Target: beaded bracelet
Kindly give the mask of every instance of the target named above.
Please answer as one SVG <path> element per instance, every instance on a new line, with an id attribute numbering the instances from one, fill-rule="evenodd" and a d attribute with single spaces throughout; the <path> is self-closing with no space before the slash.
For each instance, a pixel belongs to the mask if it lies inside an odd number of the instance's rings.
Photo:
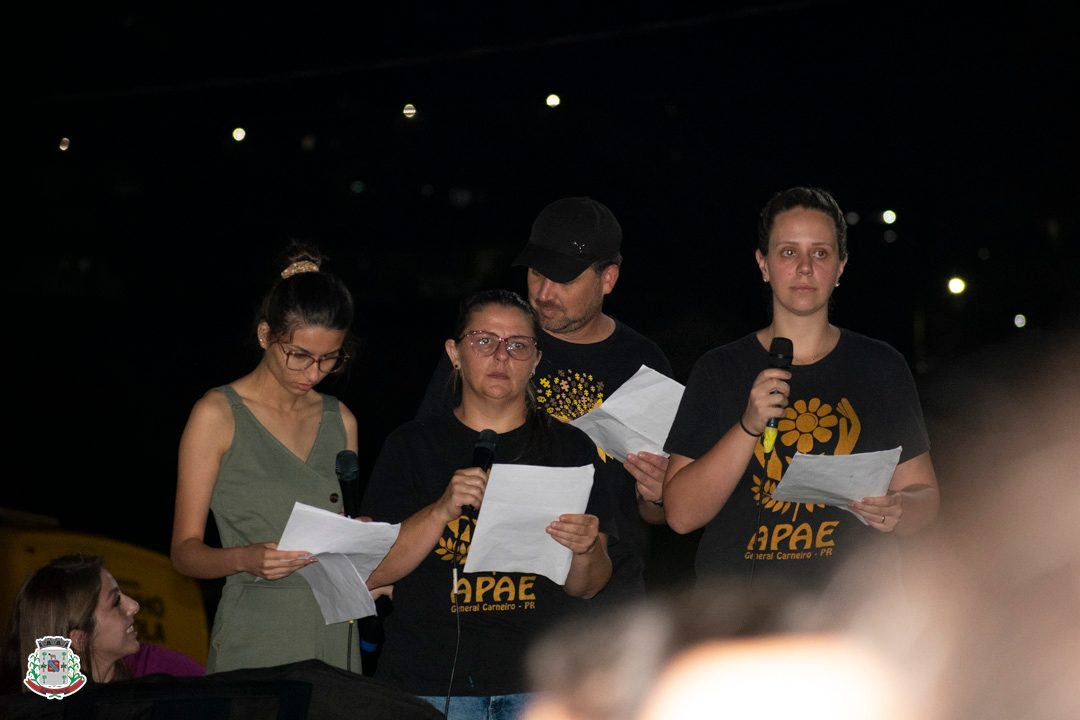
<path id="1" fill-rule="evenodd" d="M 743 431 L 749 435 L 753 437 L 761 437 L 763 433 L 754 433 L 749 430 L 745 425 L 741 417 L 739 418 L 739 424 Z"/>

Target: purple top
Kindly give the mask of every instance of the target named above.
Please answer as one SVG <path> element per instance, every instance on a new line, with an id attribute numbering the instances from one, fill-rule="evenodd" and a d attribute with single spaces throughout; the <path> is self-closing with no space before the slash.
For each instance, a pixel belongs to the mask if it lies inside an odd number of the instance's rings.
<path id="1" fill-rule="evenodd" d="M 205 667 L 185 654 L 163 646 L 147 643 L 140 643 L 140 647 L 137 652 L 123 659 L 133 679 L 148 675 L 161 673 L 176 676 L 202 676 L 206 674 Z"/>

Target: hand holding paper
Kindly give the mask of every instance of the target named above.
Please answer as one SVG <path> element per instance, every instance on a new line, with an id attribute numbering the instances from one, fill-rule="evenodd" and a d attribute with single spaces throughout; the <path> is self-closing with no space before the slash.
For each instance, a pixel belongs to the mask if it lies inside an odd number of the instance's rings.
<path id="1" fill-rule="evenodd" d="M 587 433 L 598 447 L 624 463 L 627 454 L 645 451 L 664 456 L 663 446 L 674 419 L 684 388 L 681 384 L 642 364 L 637 372 L 597 408 L 569 423 Z"/>
<path id="2" fill-rule="evenodd" d="M 569 513 L 585 513 L 592 485 L 594 469 L 592 465 L 570 468 L 496 464 L 492 468 L 464 569 L 466 573 L 487 571 L 536 573 L 547 577 L 558 584 L 564 584 L 569 571 L 573 552 L 546 533 L 546 528 L 561 515 Z"/>
<path id="3" fill-rule="evenodd" d="M 635 490 L 639 498 L 653 503 L 662 500 L 663 490 L 663 484 L 669 462 L 669 458 L 665 455 L 660 455 L 644 451 L 638 451 L 627 454 L 624 463 L 625 468 L 635 480 Z"/>
<path id="4" fill-rule="evenodd" d="M 558 519 L 550 523 L 546 529 L 547 533 L 561 545 L 568 548 L 572 554 L 582 554 L 590 550 L 594 545 L 599 535 L 599 521 L 596 516 L 583 513 L 561 514 Z"/>
<path id="5" fill-rule="evenodd" d="M 842 508 L 854 514 L 865 524 L 863 517 L 848 507 L 848 502 L 866 497 L 878 497 L 886 494 L 901 453 L 901 446 L 891 450 L 847 455 L 812 455 L 796 453 L 778 485 L 772 492 L 773 499 L 800 503 L 823 504 Z"/>
<path id="6" fill-rule="evenodd" d="M 327 624 L 361 618 L 376 614 L 374 600 L 366 586 L 366 579 L 382 560 L 396 539 L 401 526 L 354 520 L 332 512 L 296 502 L 278 545 L 279 549 L 305 548 L 320 560 L 297 571 L 309 582 Z"/>

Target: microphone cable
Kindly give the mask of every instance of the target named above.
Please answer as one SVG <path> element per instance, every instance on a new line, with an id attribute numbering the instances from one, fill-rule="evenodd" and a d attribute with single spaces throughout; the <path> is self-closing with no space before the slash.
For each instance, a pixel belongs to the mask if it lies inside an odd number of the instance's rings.
<path id="1" fill-rule="evenodd" d="M 461 608 L 458 598 L 458 565 L 464 565 L 464 559 L 461 523 L 463 518 L 469 531 L 469 544 L 471 544 L 478 516 L 478 510 L 470 505 L 462 507 L 459 516 L 459 531 L 452 563 L 452 591 L 456 633 L 455 647 L 443 715 L 449 715 L 449 707 L 461 642 Z M 479 434 L 473 447 L 472 465 L 479 468 L 488 476 L 494 460 L 497 433 L 491 429 L 482 429 Z"/>
<path id="2" fill-rule="evenodd" d="M 447 718 L 449 715 L 449 707 L 460 647 L 461 640 L 460 605 L 458 598 L 458 576 L 457 567 L 463 556 L 460 550 L 461 542 L 459 534 L 458 544 L 452 563 L 452 593 L 454 606 L 455 626 L 456 631 L 455 644 L 443 713 Z M 463 512 L 462 517 L 469 518 Z M 475 530 L 474 523 L 471 528 Z"/>
<path id="3" fill-rule="evenodd" d="M 754 534 L 755 540 L 761 526 L 761 512 L 764 501 L 764 483 L 767 478 L 765 476 L 765 471 L 763 468 L 763 477 L 762 488 L 757 505 L 757 511 L 756 526 L 754 530 Z M 755 549 L 751 557 L 751 564 L 748 582 L 748 588 L 752 588 L 753 584 L 757 555 L 760 552 Z"/>
<path id="4" fill-rule="evenodd" d="M 346 670 L 351 672 L 351 662 L 352 636 L 353 628 L 355 621 L 351 619 L 348 622 L 347 644 L 346 663 Z"/>

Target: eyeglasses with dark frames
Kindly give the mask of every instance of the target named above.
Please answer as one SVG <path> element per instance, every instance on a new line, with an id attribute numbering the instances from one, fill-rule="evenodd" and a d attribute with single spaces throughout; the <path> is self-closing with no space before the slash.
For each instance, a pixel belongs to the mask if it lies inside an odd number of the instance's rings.
<path id="1" fill-rule="evenodd" d="M 337 351 L 320 357 L 316 357 L 306 352 L 286 348 L 283 343 L 277 342 L 285 356 L 285 367 L 291 370 L 298 371 L 308 370 L 313 364 L 317 364 L 319 371 L 325 374 L 332 374 L 340 372 L 344 367 L 349 358 L 347 353 Z"/>
<path id="2" fill-rule="evenodd" d="M 466 333 L 457 341 L 468 340 L 470 346 L 480 357 L 488 357 L 495 353 L 500 344 L 504 344 L 510 357 L 516 360 L 529 360 L 536 354 L 537 342 L 534 337 L 526 336 L 513 336 L 505 338 L 488 331 L 474 330 Z"/>

